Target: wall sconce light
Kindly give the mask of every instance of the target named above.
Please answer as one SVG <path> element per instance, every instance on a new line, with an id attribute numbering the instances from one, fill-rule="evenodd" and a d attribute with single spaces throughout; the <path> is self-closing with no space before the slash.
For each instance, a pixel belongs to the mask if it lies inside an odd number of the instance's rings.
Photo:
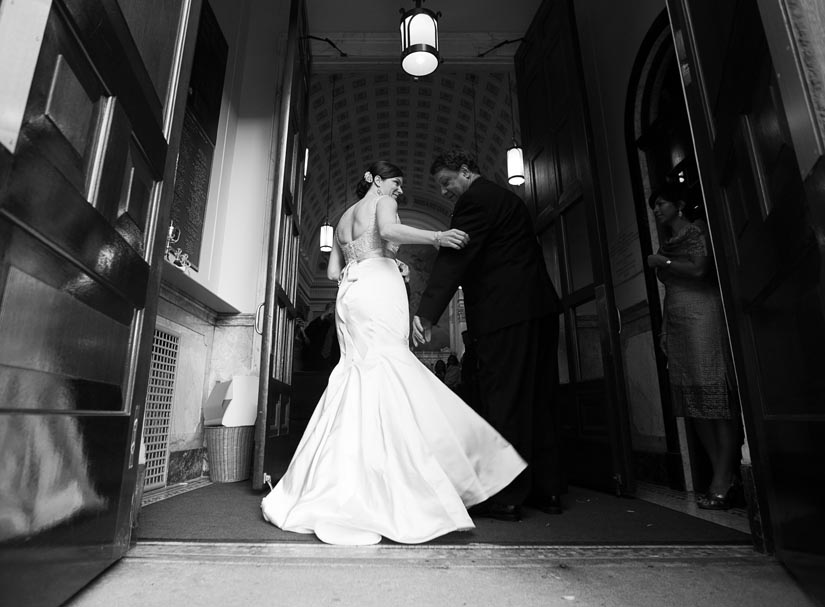
<path id="1" fill-rule="evenodd" d="M 514 121 L 514 115 L 511 80 L 508 71 L 508 90 L 510 102 L 511 123 L 512 131 L 512 145 L 507 151 L 508 182 L 512 185 L 519 186 L 525 183 L 524 172 L 523 151 L 516 139 Z"/>
<path id="2" fill-rule="evenodd" d="M 333 228 L 329 222 L 329 209 L 330 203 L 332 158 L 333 136 L 333 129 L 335 106 L 335 93 L 336 75 L 333 75 L 332 82 L 332 101 L 330 111 L 329 145 L 328 162 L 328 188 L 326 200 L 326 214 L 324 222 L 320 229 L 320 251 L 326 253 L 332 251 L 333 243 Z"/>
<path id="3" fill-rule="evenodd" d="M 415 0 L 416 7 L 406 11 L 401 7 L 400 12 L 402 16 L 400 24 L 401 42 L 401 64 L 404 71 L 414 77 L 422 77 L 434 72 L 439 63 L 438 40 L 438 18 L 442 15 L 421 7 L 423 0 Z"/>

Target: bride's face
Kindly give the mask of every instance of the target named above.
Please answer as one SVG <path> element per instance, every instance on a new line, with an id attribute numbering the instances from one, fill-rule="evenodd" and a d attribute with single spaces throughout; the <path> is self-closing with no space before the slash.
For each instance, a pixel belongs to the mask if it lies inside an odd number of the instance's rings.
<path id="1" fill-rule="evenodd" d="M 379 185 L 383 195 L 387 195 L 396 198 L 403 193 L 402 187 L 403 181 L 403 177 L 394 177 L 392 178 L 384 179 Z"/>

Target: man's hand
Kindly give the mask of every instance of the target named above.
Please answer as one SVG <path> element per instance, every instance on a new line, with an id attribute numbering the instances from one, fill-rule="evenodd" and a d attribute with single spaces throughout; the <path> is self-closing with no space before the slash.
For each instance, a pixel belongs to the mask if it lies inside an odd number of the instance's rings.
<path id="1" fill-rule="evenodd" d="M 413 343 L 415 347 L 430 342 L 431 338 L 432 323 L 428 320 L 415 315 L 413 319 Z"/>

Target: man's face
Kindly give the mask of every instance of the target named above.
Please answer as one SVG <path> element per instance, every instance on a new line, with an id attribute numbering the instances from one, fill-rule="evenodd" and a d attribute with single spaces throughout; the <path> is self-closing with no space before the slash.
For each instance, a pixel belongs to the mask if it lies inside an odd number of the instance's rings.
<path id="1" fill-rule="evenodd" d="M 441 194 L 449 199 L 454 201 L 464 193 L 466 192 L 470 185 L 470 172 L 463 164 L 458 171 L 452 170 L 445 168 L 439 170 L 434 176 L 436 182 L 441 190 Z"/>

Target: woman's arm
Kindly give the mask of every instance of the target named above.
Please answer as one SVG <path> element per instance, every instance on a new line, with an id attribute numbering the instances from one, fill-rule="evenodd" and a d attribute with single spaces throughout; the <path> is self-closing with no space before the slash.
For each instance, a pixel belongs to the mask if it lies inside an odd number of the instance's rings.
<path id="1" fill-rule="evenodd" d="M 679 276 L 695 278 L 702 278 L 707 272 L 709 261 L 708 256 L 690 255 L 685 259 L 672 259 L 660 254 L 656 254 L 648 256 L 648 266 L 654 268 L 663 268 Z"/>
<path id="2" fill-rule="evenodd" d="M 338 281 L 343 268 L 343 255 L 336 238 L 333 238 L 333 246 L 327 266 L 327 277 L 331 280 Z"/>
<path id="3" fill-rule="evenodd" d="M 693 226 L 687 226 L 687 237 L 682 248 L 683 254 L 687 253 L 683 259 L 670 259 L 666 256 L 661 254 L 648 255 L 648 266 L 652 268 L 662 268 L 678 276 L 693 278 L 702 278 L 707 274 L 709 265 L 709 256 L 705 237 L 700 228 Z"/>
<path id="4" fill-rule="evenodd" d="M 453 229 L 441 232 L 420 229 L 405 225 L 397 221 L 397 202 L 391 196 L 383 196 L 378 200 L 376 213 L 379 234 L 383 239 L 396 244 L 429 244 L 437 247 L 446 246 L 457 249 L 461 248 L 468 240 L 467 234 L 460 230 Z"/>

